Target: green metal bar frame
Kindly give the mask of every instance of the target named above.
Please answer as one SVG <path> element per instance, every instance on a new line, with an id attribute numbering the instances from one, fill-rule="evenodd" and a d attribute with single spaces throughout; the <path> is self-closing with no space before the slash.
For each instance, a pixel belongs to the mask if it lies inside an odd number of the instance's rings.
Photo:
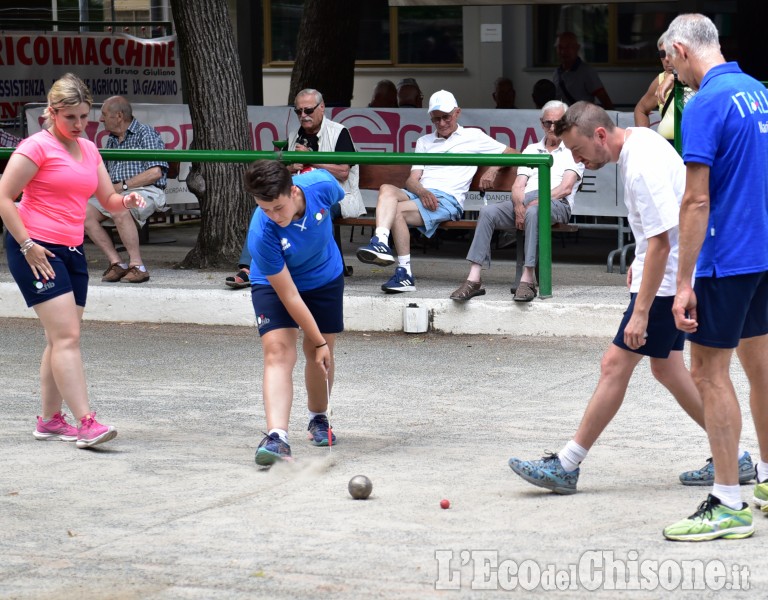
<path id="1" fill-rule="evenodd" d="M 552 298 L 552 244 L 551 221 L 551 169 L 553 162 L 552 154 L 437 154 L 415 153 L 350 152 L 312 152 L 312 161 L 317 164 L 378 164 L 387 165 L 406 164 L 453 166 L 490 166 L 509 167 L 526 166 L 539 169 L 539 284 L 540 298 Z M 287 163 L 304 163 L 307 158 L 307 152 L 285 151 L 191 150 L 102 150 L 99 151 L 104 159 L 117 161 L 134 160 L 144 161 L 151 160 L 194 162 L 250 162 L 260 159 L 278 160 Z M 14 149 L 0 149 L 0 159 L 7 158 Z"/>

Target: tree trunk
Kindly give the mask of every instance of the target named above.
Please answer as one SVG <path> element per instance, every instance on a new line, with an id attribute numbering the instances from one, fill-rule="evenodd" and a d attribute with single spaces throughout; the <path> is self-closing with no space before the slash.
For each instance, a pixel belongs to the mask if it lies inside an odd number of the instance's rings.
<path id="1" fill-rule="evenodd" d="M 327 106 L 350 106 L 353 92 L 355 59 L 359 25 L 359 4 L 361 0 L 305 0 L 299 31 L 297 47 L 297 55 L 292 73 L 288 104 L 292 104 L 297 93 L 306 88 L 314 88 L 321 92 Z"/>
<path id="2" fill-rule="evenodd" d="M 197 149 L 224 150 L 251 150 L 243 81 L 226 0 L 170 0 L 175 22 L 182 68 L 185 75 L 185 88 L 194 134 L 193 147 Z M 201 229 L 196 244 L 179 266 L 185 268 L 233 267 L 239 257 L 246 234 L 253 201 L 244 190 L 242 180 L 245 165 L 241 163 L 206 163 L 193 163 L 187 182 L 189 190 L 197 197 L 201 211 Z"/>

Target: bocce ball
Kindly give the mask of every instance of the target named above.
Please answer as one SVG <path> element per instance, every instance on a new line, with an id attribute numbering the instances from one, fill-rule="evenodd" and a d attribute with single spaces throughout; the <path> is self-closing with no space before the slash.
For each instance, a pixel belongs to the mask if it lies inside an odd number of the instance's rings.
<path id="1" fill-rule="evenodd" d="M 349 494 L 355 499 L 366 499 L 370 496 L 372 489 L 372 483 L 370 479 L 364 475 L 356 475 L 350 479 L 348 486 Z"/>

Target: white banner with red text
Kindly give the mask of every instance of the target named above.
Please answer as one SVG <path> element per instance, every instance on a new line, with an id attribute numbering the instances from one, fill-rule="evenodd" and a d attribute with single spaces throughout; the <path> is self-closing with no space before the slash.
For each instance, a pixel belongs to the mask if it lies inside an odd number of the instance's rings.
<path id="1" fill-rule="evenodd" d="M 145 39 L 119 33 L 82 33 L 72 32 L 21 34 L 8 32 L 0 35 L 0 120 L 7 121 L 16 118 L 25 104 L 45 102 L 48 91 L 54 81 L 67 72 L 75 73 L 89 86 L 95 101 L 100 102 L 111 96 L 118 95 L 125 96 L 132 102 L 173 103 L 178 105 L 182 100 L 181 71 L 177 54 L 176 36 Z"/>

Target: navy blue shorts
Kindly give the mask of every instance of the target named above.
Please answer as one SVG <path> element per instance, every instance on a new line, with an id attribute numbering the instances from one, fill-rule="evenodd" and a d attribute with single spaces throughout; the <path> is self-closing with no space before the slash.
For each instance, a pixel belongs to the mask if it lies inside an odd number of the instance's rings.
<path id="1" fill-rule="evenodd" d="M 343 304 L 344 278 L 343 274 L 326 285 L 316 289 L 298 292 L 305 303 L 316 322 L 321 333 L 335 334 L 343 331 Z M 273 329 L 298 328 L 297 324 L 288 312 L 272 286 L 261 284 L 252 285 L 251 295 L 256 317 L 259 334 L 263 335 Z"/>
<path id="2" fill-rule="evenodd" d="M 665 359 L 669 357 L 671 350 L 680 351 L 684 349 L 685 334 L 676 328 L 672 311 L 675 296 L 655 297 L 649 311 L 647 330 L 648 336 L 644 345 L 634 351 L 624 344 L 624 331 L 632 315 L 637 294 L 632 293 L 630 302 L 622 320 L 613 343 L 622 349 L 649 357 Z"/>
<path id="3" fill-rule="evenodd" d="M 38 244 L 56 255 L 47 258 L 55 273 L 55 278 L 46 282 L 36 279 L 26 259 L 21 253 L 20 246 L 10 234 L 6 231 L 6 252 L 9 270 L 23 295 L 28 308 L 72 291 L 77 306 L 85 307 L 88 287 L 88 270 L 82 244 L 77 247 L 71 247 L 33 240 Z"/>
<path id="4" fill-rule="evenodd" d="M 689 341 L 705 346 L 719 348 L 736 348 L 741 339 L 765 335 L 768 331 L 768 271 L 766 272 L 725 277 L 697 277 L 694 286 L 697 299 L 697 314 L 698 328 L 696 332 L 688 335 Z"/>

